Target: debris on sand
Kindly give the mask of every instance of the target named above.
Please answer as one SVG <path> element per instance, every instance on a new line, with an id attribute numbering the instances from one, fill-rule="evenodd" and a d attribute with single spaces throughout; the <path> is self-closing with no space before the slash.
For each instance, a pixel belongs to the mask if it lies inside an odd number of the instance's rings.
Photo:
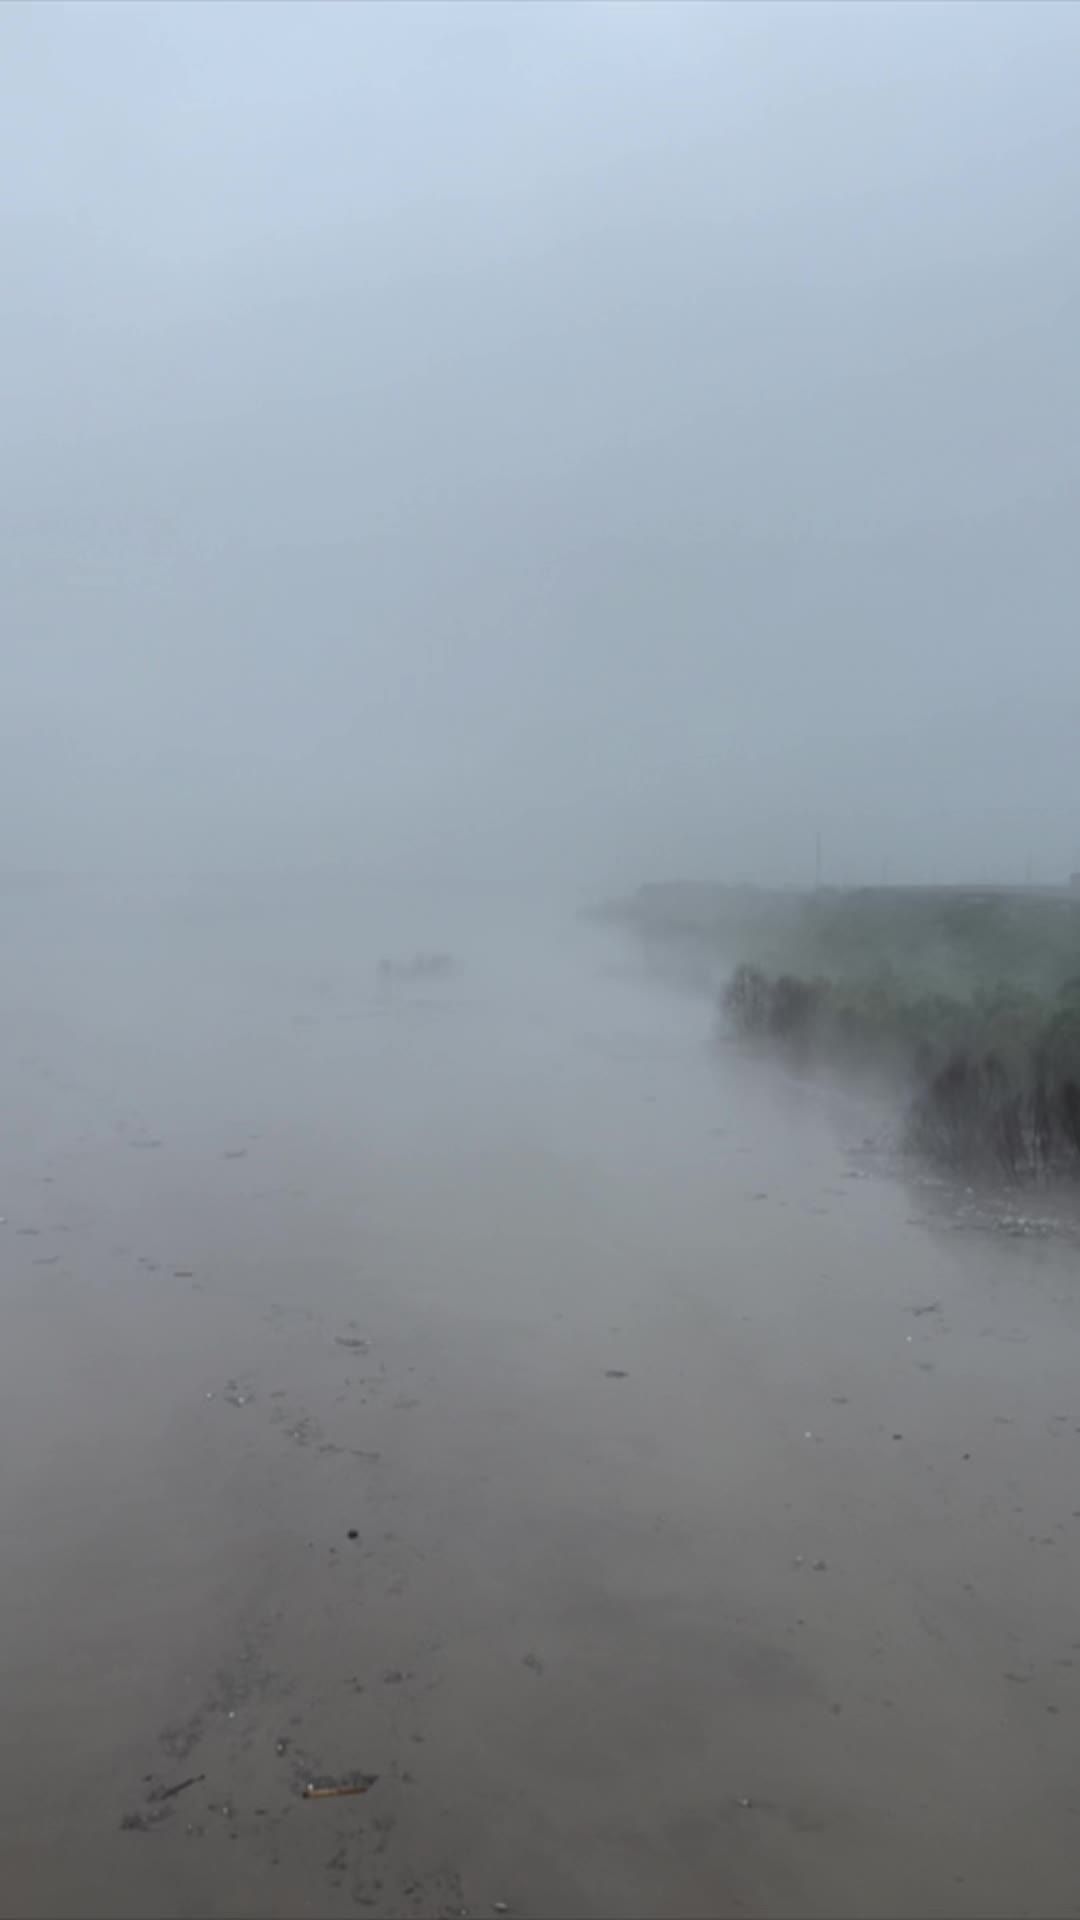
<path id="1" fill-rule="evenodd" d="M 366 1353 L 370 1351 L 370 1341 L 366 1339 L 341 1336 L 335 1336 L 335 1344 L 351 1351 Z"/>
<path id="2" fill-rule="evenodd" d="M 154 1803 L 161 1803 L 175 1798 L 195 1785 L 203 1782 L 206 1777 L 205 1772 L 198 1775 L 188 1777 L 179 1782 L 167 1787 L 155 1788 L 148 1794 L 148 1799 Z"/>
<path id="3" fill-rule="evenodd" d="M 618 1369 L 607 1369 L 604 1376 L 609 1379 L 624 1379 L 629 1377 L 626 1370 Z"/>
<path id="4" fill-rule="evenodd" d="M 126 1832 L 149 1832 L 169 1818 L 172 1812 L 171 1802 L 190 1788 L 204 1781 L 206 1777 L 204 1772 L 167 1786 L 155 1781 L 152 1775 L 145 1777 L 148 1782 L 145 1808 L 125 1813 L 120 1822 L 120 1830 Z"/>
<path id="5" fill-rule="evenodd" d="M 1055 1219 L 1008 1215 L 1008 1213 L 993 1221 L 993 1230 L 1015 1237 L 1046 1237 L 1061 1229 L 1061 1222 Z"/>
<path id="6" fill-rule="evenodd" d="M 148 1812 L 136 1811 L 125 1814 L 120 1821 L 120 1830 L 124 1832 L 148 1832 L 167 1818 L 171 1809 L 157 1805 Z"/>
<path id="7" fill-rule="evenodd" d="M 366 1794 L 377 1782 L 378 1775 L 354 1772 L 336 1780 L 323 1776 L 306 1784 L 302 1790 L 302 1797 L 309 1800 L 356 1796 Z"/>

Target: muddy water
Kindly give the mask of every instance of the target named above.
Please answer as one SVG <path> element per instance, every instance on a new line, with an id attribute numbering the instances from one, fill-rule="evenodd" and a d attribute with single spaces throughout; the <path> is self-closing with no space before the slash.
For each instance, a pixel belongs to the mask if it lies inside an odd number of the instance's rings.
<path id="1" fill-rule="evenodd" d="M 2 1337 L 0 1355 L 4 1914 L 141 1916 L 510 1913 L 524 1915 L 1059 1915 L 1079 1912 L 1080 1270 L 1067 1245 L 953 1231 L 912 1191 L 853 1156 L 868 1120 L 855 1103 L 704 1048 L 701 1007 L 648 986 L 599 934 L 446 911 L 261 890 L 133 899 L 90 894 L 6 904 L 0 967 Z M 454 984 L 378 994 L 378 952 L 452 943 L 467 963 Z M 305 1783 L 359 1771 L 379 1776 L 365 1797 L 305 1801 Z"/>

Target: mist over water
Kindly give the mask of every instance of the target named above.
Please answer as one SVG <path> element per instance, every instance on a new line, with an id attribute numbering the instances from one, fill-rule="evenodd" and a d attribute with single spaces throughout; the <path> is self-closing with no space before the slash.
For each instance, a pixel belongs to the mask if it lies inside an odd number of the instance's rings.
<path id="1" fill-rule="evenodd" d="M 313 885 L 66 891 L 6 902 L 2 969 L 4 1342 L 0 1351 L 0 1488 L 7 1556 L 8 1912 L 349 1912 L 360 1899 L 432 1914 L 452 1903 L 565 1913 L 1012 1912 L 1033 1884 L 1046 1912 L 1068 1912 L 1072 1880 L 1057 1873 L 1073 1684 L 1060 1569 L 1071 1556 L 1072 1459 L 1058 1423 L 1076 1367 L 1075 1254 L 1068 1244 L 954 1234 L 932 1191 L 900 1184 L 866 1147 L 882 1117 L 869 1099 L 708 1044 L 708 1005 L 647 975 L 625 935 L 570 916 Z M 377 1773 L 370 1824 L 315 1829 L 300 1789 L 358 1766 Z M 452 980 L 381 983 L 378 962 L 425 945 L 456 953 Z M 1038 1806 L 1016 1795 L 1016 1767 L 1038 1783 Z"/>
<path id="2" fill-rule="evenodd" d="M 191 5 L 9 2 L 1 11 L 0 597 L 5 668 L 0 700 L 0 1670 L 0 1919 L 405 1915 L 993 1917 L 1075 1914 L 1077 1208 L 1054 1184 L 1080 1110 L 1070 871 L 1080 868 L 1077 605 L 1077 9 L 1043 5 Z M 901 1157 L 888 1081 L 723 1030 L 716 993 L 745 959 L 753 1008 L 814 1009 L 815 1034 L 891 1042 L 906 1087 L 918 1042 L 965 1028 L 975 1076 L 1042 1146 L 1013 1185 Z M 978 1064 L 1004 1033 L 1014 1075 Z"/>

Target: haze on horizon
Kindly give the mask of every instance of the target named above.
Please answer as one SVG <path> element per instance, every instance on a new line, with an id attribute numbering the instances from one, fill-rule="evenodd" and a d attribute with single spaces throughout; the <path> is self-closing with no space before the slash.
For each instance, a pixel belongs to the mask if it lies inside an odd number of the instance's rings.
<path id="1" fill-rule="evenodd" d="M 820 830 L 829 879 L 1062 878 L 1080 862 L 1080 648 L 1075 637 L 1080 401 L 1077 382 L 1080 12 L 1052 5 L 118 5 L 9 3 L 0 13 L 0 149 L 4 267 L 0 566 L 6 657 L 0 724 L 0 867 L 354 864 L 380 874 L 567 882 L 600 890 L 665 874 L 810 879 Z"/>

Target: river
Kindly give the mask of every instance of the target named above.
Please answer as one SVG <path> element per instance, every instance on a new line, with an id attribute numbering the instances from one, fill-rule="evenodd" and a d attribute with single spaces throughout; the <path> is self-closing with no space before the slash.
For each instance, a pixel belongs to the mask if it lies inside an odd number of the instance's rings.
<path id="1" fill-rule="evenodd" d="M 874 1123 L 861 1102 L 711 1046 L 703 1005 L 647 980 L 615 935 L 562 916 L 264 881 L 246 886 L 71 889 L 5 900 L 0 968 L 2 1338 L 0 1342 L 0 1537 L 3 1549 L 2 1913 L 13 1916 L 339 1916 L 1071 1915 L 1080 1911 L 1076 1756 L 1080 1643 L 1080 1261 L 1070 1242 L 970 1231 L 860 1146 Z M 421 946 L 455 947 L 459 977 L 379 991 L 377 958 Z M 363 1796 L 303 1798 L 304 1786 L 377 1775 Z"/>

